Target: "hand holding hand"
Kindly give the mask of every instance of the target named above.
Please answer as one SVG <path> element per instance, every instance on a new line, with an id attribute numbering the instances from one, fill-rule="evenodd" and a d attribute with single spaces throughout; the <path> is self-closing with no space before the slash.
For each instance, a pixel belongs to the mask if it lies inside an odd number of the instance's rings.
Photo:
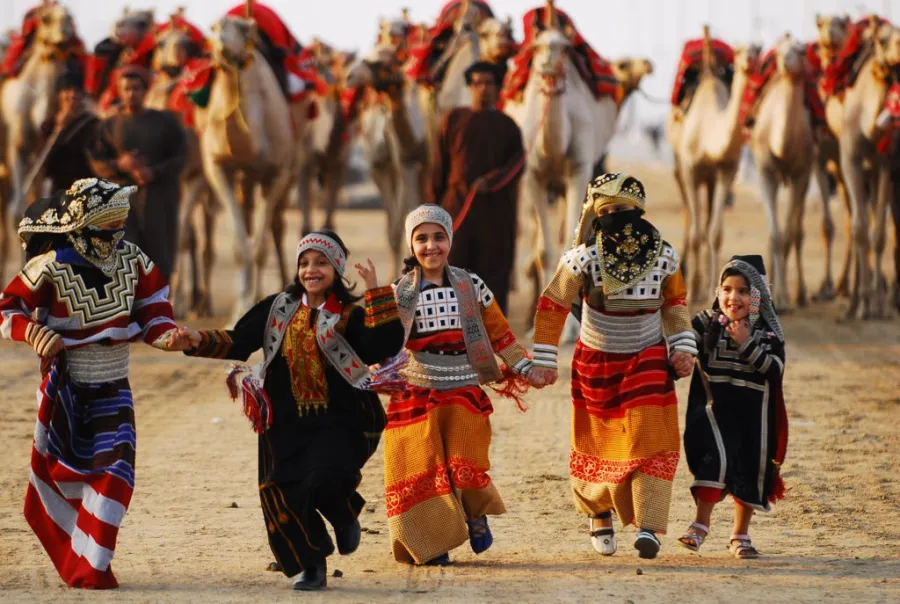
<path id="1" fill-rule="evenodd" d="M 750 336 L 750 326 L 748 320 L 744 319 L 745 320 L 733 321 L 725 326 L 725 330 L 729 337 L 738 345 L 743 345 Z"/>
<path id="2" fill-rule="evenodd" d="M 675 351 L 670 358 L 670 362 L 679 377 L 688 377 L 691 373 L 694 360 L 694 356 L 686 352 L 680 351 Z"/>
<path id="3" fill-rule="evenodd" d="M 378 286 L 378 281 L 374 265 L 371 259 L 367 257 L 368 268 L 359 263 L 354 266 L 358 271 L 359 276 L 363 279 L 367 290 L 376 289 Z"/>
<path id="4" fill-rule="evenodd" d="M 65 349 L 65 346 L 63 342 L 63 338 L 59 337 L 48 349 L 45 354 L 43 358 L 51 359 L 55 357 Z"/>
<path id="5" fill-rule="evenodd" d="M 534 367 L 533 366 L 527 377 L 533 386 L 539 389 L 555 383 L 558 378 L 558 372 L 556 369 L 541 367 Z"/>
<path id="6" fill-rule="evenodd" d="M 174 351 L 182 351 L 197 348 L 200 344 L 202 340 L 200 333 L 188 327 L 181 327 L 170 332 L 168 342 L 168 349 Z"/>

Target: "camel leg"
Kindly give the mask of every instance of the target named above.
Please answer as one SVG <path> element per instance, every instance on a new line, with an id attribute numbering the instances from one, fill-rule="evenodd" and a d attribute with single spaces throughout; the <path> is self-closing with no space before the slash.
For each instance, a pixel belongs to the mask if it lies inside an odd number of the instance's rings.
<path id="1" fill-rule="evenodd" d="M 203 227 L 203 243 L 199 246 L 202 251 L 202 277 L 198 280 L 200 284 L 200 292 L 195 309 L 198 315 L 202 317 L 213 316 L 212 299 L 212 271 L 215 260 L 215 227 L 217 219 L 217 205 L 209 187 L 205 187 L 204 194 L 205 203 L 201 205 L 200 210 Z"/>
<path id="2" fill-rule="evenodd" d="M 674 177 L 679 190 L 682 203 L 683 241 L 681 249 L 679 251 L 682 256 L 680 267 L 684 278 L 687 279 L 689 276 L 688 272 L 687 253 L 690 240 L 691 217 L 688 199 L 677 156 L 675 162 Z"/>
<path id="3" fill-rule="evenodd" d="M 785 246 L 785 252 L 783 266 L 785 273 L 785 280 L 792 248 L 794 250 L 797 266 L 797 281 L 795 293 L 795 302 L 798 307 L 805 307 L 807 303 L 807 296 L 805 278 L 802 257 L 804 237 L 803 224 L 805 209 L 805 197 L 809 186 L 810 172 L 806 171 L 791 182 L 788 187 L 790 196 L 790 212 L 787 226 L 788 230 L 788 239 Z"/>
<path id="4" fill-rule="evenodd" d="M 786 283 L 785 269 L 786 265 L 785 247 L 779 223 L 777 202 L 778 182 L 778 176 L 771 167 L 762 161 L 757 161 L 760 177 L 760 188 L 769 229 L 769 259 L 774 301 L 776 307 L 783 311 L 787 308 Z"/>
<path id="5" fill-rule="evenodd" d="M 267 256 L 268 246 L 267 235 L 271 233 L 275 214 L 281 206 L 281 201 L 285 196 L 290 183 L 291 173 L 290 168 L 286 166 L 281 168 L 273 179 L 263 184 L 260 191 L 262 206 L 261 219 L 255 224 L 253 240 L 254 250 L 254 263 L 255 277 L 252 282 L 252 291 L 254 300 L 262 298 L 262 278 Z"/>
<path id="6" fill-rule="evenodd" d="M 243 209 L 239 204 L 226 171 L 209 156 L 204 153 L 204 172 L 211 189 L 222 204 L 227 207 L 231 217 L 233 229 L 232 239 L 235 255 L 235 259 L 239 269 L 239 286 L 238 297 L 233 306 L 230 322 L 231 326 L 248 310 L 254 301 L 251 295 L 251 248 Z"/>
<path id="7" fill-rule="evenodd" d="M 311 154 L 308 154 L 300 169 L 297 180 L 298 192 L 298 204 L 300 207 L 302 216 L 301 237 L 309 234 L 313 229 L 312 219 L 315 202 L 315 193 L 313 189 L 313 182 L 316 174 Z"/>
<path id="8" fill-rule="evenodd" d="M 691 221 L 685 254 L 688 265 L 692 270 L 688 291 L 688 300 L 690 304 L 697 304 L 703 299 L 703 273 L 701 259 L 701 248 L 704 242 L 703 231 L 703 216 L 697 179 L 688 167 L 683 167 L 682 172 L 682 178 L 688 202 L 688 213 Z"/>
<path id="9" fill-rule="evenodd" d="M 850 275 L 854 257 L 854 241 L 852 217 L 852 206 L 848 190 L 842 178 L 837 178 L 836 191 L 843 204 L 846 213 L 845 224 L 846 241 L 847 242 L 840 276 L 836 285 L 836 294 L 846 297 L 850 295 Z"/>
<path id="10" fill-rule="evenodd" d="M 346 174 L 346 159 L 343 153 L 340 157 L 336 158 L 333 165 L 329 168 L 326 186 L 326 214 L 324 226 L 329 229 L 334 229 L 334 217 L 337 207 L 339 194 L 345 180 Z"/>
<path id="11" fill-rule="evenodd" d="M 7 152 L 7 165 L 9 170 L 11 197 L 10 202 L 7 207 L 8 232 L 17 233 L 18 223 L 24 214 L 26 193 L 23 189 L 26 172 L 26 166 L 25 159 L 20 149 L 14 142 L 9 142 Z M 8 141 L 14 139 L 10 132 Z"/>
<path id="12" fill-rule="evenodd" d="M 549 255 L 548 248 L 553 248 L 553 241 L 546 196 L 546 189 L 536 176 L 535 172 L 526 166 L 522 179 L 520 190 L 521 209 L 524 210 L 526 216 L 530 216 L 532 225 L 531 234 L 527 239 L 535 242 L 532 255 L 528 262 L 526 274 L 533 283 L 532 299 L 532 306 L 536 307 L 537 301 L 542 293 L 545 281 L 545 274 L 546 260 Z"/>
<path id="13" fill-rule="evenodd" d="M 564 234 L 565 238 L 572 237 L 579 225 L 583 207 L 585 183 L 590 182 L 593 166 L 585 162 L 580 168 L 573 168 L 573 172 L 567 183 L 566 198 L 566 230 Z M 570 313 L 567 317 L 560 343 L 571 344 L 577 341 L 580 331 L 580 324 L 574 316 Z M 560 258 L 555 254 L 547 259 L 545 266 L 555 267 Z M 563 240 L 563 244 L 567 245 L 568 241 Z"/>
<path id="14" fill-rule="evenodd" d="M 709 270 L 707 281 L 708 292 L 712 292 L 718 284 L 714 282 L 721 266 L 721 258 L 720 258 L 724 224 L 724 214 L 725 206 L 736 172 L 737 166 L 726 166 L 717 171 L 714 190 L 711 195 L 712 201 L 708 237 L 709 261 Z"/>
<path id="15" fill-rule="evenodd" d="M 833 256 L 834 232 L 835 228 L 833 218 L 831 214 L 829 189 L 827 173 L 822 162 L 817 158 L 813 166 L 813 171 L 820 194 L 822 203 L 822 235 L 825 259 L 825 275 L 817 293 L 813 297 L 814 302 L 829 301 L 835 298 L 832 261 Z"/>
<path id="16" fill-rule="evenodd" d="M 900 313 L 900 177 L 900 171 L 898 171 L 892 180 L 891 194 L 889 200 L 890 209 L 892 218 L 894 237 L 894 254 L 895 276 L 893 291 L 893 304 L 896 310 Z"/>
<path id="17" fill-rule="evenodd" d="M 878 181 L 874 200 L 875 220 L 873 221 L 871 237 L 874 263 L 871 280 L 872 296 L 872 318 L 884 318 L 885 312 L 886 280 L 883 273 L 882 265 L 886 241 L 886 225 L 889 200 L 892 192 L 891 187 L 890 174 L 887 165 L 882 164 L 878 170 Z"/>
<path id="18" fill-rule="evenodd" d="M 196 268 L 197 262 L 195 244 L 196 239 L 191 222 L 191 217 L 196 204 L 199 191 L 203 183 L 202 178 L 191 178 L 182 182 L 181 191 L 181 200 L 179 206 L 178 228 L 176 248 L 177 254 L 173 273 L 170 280 L 170 294 L 177 319 L 186 316 L 187 306 L 183 275 L 187 272 L 185 268 L 185 254 L 190 262 L 193 285 L 196 291 Z"/>
<path id="19" fill-rule="evenodd" d="M 869 236 L 869 215 L 862 164 L 862 159 L 855 150 L 841 148 L 841 170 L 844 176 L 851 202 L 851 214 L 857 281 L 852 293 L 850 306 L 847 313 L 848 318 L 856 317 L 866 320 L 870 315 L 871 291 L 871 268 L 869 262 L 870 241 Z"/>
<path id="20" fill-rule="evenodd" d="M 278 203 L 273 215 L 271 223 L 271 232 L 282 285 L 285 287 L 293 280 L 293 276 L 287 264 L 283 246 L 286 229 L 285 218 L 284 213 L 288 205 L 287 190 L 285 194 Z"/>

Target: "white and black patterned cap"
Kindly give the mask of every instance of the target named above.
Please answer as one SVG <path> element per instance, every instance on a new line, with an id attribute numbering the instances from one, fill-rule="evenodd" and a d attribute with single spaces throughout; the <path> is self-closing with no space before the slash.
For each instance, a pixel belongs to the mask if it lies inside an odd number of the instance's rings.
<path id="1" fill-rule="evenodd" d="M 412 238 L 414 230 L 422 224 L 431 223 L 437 224 L 445 230 L 452 246 L 453 228 L 453 220 L 449 213 L 440 206 L 433 204 L 423 204 L 412 211 L 406 216 L 405 226 L 407 241 L 412 250 Z"/>

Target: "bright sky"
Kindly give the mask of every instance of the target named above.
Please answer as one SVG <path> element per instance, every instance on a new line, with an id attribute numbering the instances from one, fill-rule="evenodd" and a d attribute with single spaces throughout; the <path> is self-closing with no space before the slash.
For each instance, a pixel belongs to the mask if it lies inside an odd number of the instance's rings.
<path id="1" fill-rule="evenodd" d="M 769 44 L 789 30 L 796 38 L 811 39 L 815 36 L 815 14 L 847 13 L 856 18 L 872 11 L 894 20 L 900 20 L 900 0 L 694 0 L 557 0 L 556 5 L 569 14 L 580 32 L 602 56 L 611 59 L 624 56 L 649 56 L 657 71 L 643 82 L 643 90 L 652 97 L 663 99 L 669 96 L 681 47 L 686 39 L 700 37 L 703 22 L 710 23 L 714 35 L 736 45 L 752 42 Z M 365 50 L 375 41 L 379 17 L 399 16 L 401 7 L 409 5 L 412 20 L 433 23 L 444 4 L 442 0 L 269 0 L 265 3 L 282 16 L 302 44 L 314 36 L 346 50 Z M 80 34 L 91 47 L 108 34 L 114 19 L 127 5 L 136 8 L 156 6 L 157 21 L 162 21 L 179 6 L 186 6 L 186 17 L 204 31 L 239 0 L 77 0 L 69 0 L 65 3 L 75 15 Z M 512 14 L 519 40 L 522 34 L 521 20 L 526 10 L 541 5 L 540 0 L 488 0 L 496 15 L 502 18 Z M 18 27 L 22 16 L 38 0 L 0 0 L 0 29 Z M 643 117 L 656 117 L 668 110 L 666 106 L 639 97 L 637 111 Z"/>

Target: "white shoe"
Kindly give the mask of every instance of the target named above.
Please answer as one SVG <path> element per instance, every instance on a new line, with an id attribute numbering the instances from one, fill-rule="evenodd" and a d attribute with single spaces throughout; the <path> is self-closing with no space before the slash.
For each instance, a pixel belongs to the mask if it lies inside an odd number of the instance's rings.
<path id="1" fill-rule="evenodd" d="M 613 527 L 598 528 L 594 529 L 589 519 L 589 530 L 592 544 L 595 550 L 602 555 L 606 556 L 610 556 L 616 553 L 617 549 L 617 543 Z"/>

